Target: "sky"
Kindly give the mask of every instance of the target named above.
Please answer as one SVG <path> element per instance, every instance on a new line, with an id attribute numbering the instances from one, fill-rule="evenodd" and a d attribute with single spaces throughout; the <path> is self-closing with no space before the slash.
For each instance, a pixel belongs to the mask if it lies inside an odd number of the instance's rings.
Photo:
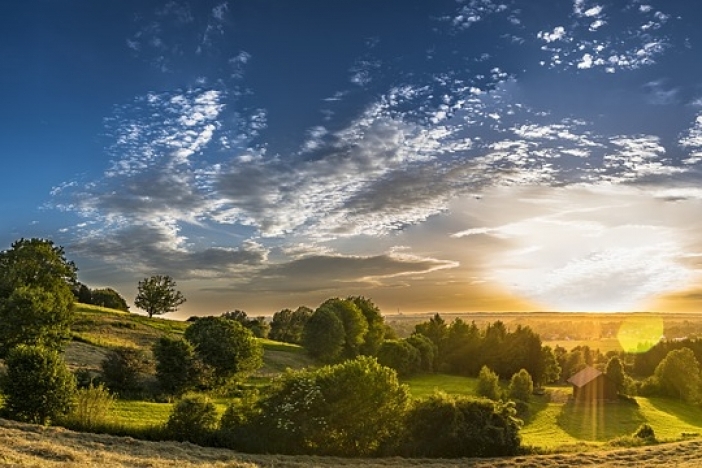
<path id="1" fill-rule="evenodd" d="M 154 274 L 170 275 L 188 300 L 173 317 L 216 314 L 237 308 L 255 316 L 301 305 L 315 307 L 329 297 L 361 295 L 373 300 L 384 313 L 499 311 L 622 311 L 697 312 L 702 311 L 702 41 L 702 5 L 688 0 L 257 0 L 119 0 L 12 0 L 0 15 L 0 87 L 1 119 L 0 250 L 20 238 L 42 237 L 61 245 L 79 268 L 79 280 L 91 287 L 113 287 L 132 304 L 138 281 Z"/>

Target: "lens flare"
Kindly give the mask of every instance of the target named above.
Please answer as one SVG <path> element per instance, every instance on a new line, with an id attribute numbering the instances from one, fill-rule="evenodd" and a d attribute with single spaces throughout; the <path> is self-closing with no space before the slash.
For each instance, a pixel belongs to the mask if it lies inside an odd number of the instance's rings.
<path id="1" fill-rule="evenodd" d="M 620 345 L 624 351 L 634 353 L 642 353 L 649 350 L 663 338 L 664 326 L 662 317 L 658 316 L 645 316 L 643 317 L 633 317 L 625 319 L 620 326 L 617 336 Z"/>

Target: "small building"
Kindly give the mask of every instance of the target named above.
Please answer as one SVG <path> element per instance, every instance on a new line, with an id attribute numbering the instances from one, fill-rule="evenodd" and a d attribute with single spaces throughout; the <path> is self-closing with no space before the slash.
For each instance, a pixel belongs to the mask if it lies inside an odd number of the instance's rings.
<path id="1" fill-rule="evenodd" d="M 607 400 L 617 400 L 618 394 L 616 384 L 602 372 L 592 367 L 588 366 L 567 380 L 573 387 L 573 400 L 580 402 L 587 402 Z"/>

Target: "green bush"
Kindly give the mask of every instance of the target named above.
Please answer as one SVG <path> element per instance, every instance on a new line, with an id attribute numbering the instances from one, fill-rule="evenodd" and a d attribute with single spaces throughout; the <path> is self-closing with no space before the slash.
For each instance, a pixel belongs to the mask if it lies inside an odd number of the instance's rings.
<path id="1" fill-rule="evenodd" d="M 203 440 L 215 429 L 218 417 L 215 405 L 206 398 L 200 395 L 192 395 L 185 397 L 176 403 L 170 416 L 165 426 L 166 434 L 176 440 L 196 442 Z"/>
<path id="2" fill-rule="evenodd" d="M 379 364 L 374 358 L 360 357 L 354 360 L 316 370 L 305 370 L 286 373 L 260 401 L 258 407 L 260 414 L 238 432 L 249 435 L 247 440 L 257 445 L 242 448 L 249 450 L 295 454 L 299 453 L 350 456 L 367 456 L 379 453 L 396 440 L 401 430 L 402 422 L 409 400 L 408 388 L 399 384 L 395 371 Z"/>
<path id="3" fill-rule="evenodd" d="M 250 373 L 261 367 L 263 352 L 262 346 L 252 333 L 239 322 L 221 317 L 203 317 L 188 327 L 185 332 L 185 338 L 194 346 L 197 357 L 212 371 L 213 385 L 218 386 L 224 386 L 233 379 Z"/>
<path id="4" fill-rule="evenodd" d="M 514 374 L 511 379 L 508 390 L 509 396 L 512 399 L 524 402 L 529 402 L 533 393 L 534 387 L 533 381 L 531 375 L 525 369 L 521 369 L 519 372 Z"/>
<path id="5" fill-rule="evenodd" d="M 407 376 L 415 373 L 419 370 L 421 363 L 421 359 L 420 352 L 406 340 L 385 340 L 379 348 L 377 359 L 380 364 L 391 368 L 397 371 L 398 375 L 403 376 Z"/>
<path id="6" fill-rule="evenodd" d="M 141 381 L 140 374 L 150 371 L 150 364 L 144 352 L 140 349 L 127 347 L 120 347 L 111 351 L 101 363 L 102 377 L 104 383 L 110 390 L 123 396 L 133 395 L 141 391 L 143 388 Z"/>
<path id="7" fill-rule="evenodd" d="M 505 403 L 467 397 L 455 397 L 442 394 L 438 394 L 416 402 L 408 414 L 406 421 L 406 432 L 403 438 L 400 451 L 402 455 L 416 457 L 438 457 L 447 458 L 470 457 L 489 457 L 513 455 L 519 452 L 521 440 L 518 433 L 522 422 L 515 417 L 516 412 L 512 402 Z"/>
<path id="8" fill-rule="evenodd" d="M 76 390 L 76 384 L 75 379 L 66 366 L 61 356 L 57 351 L 44 348 L 39 346 L 20 345 L 10 351 L 6 359 L 6 374 L 3 380 L 4 406 L 4 412 L 9 418 L 31 423 L 46 424 L 67 413 L 70 409 L 73 396 Z"/>
<path id="9" fill-rule="evenodd" d="M 170 395 L 181 395 L 192 388 L 197 380 L 196 371 L 194 347 L 188 342 L 180 338 L 176 338 L 164 336 L 159 339 L 153 346 L 153 351 L 156 361 L 156 377 L 162 391 Z"/>
<path id="10" fill-rule="evenodd" d="M 496 373 L 491 370 L 486 366 L 483 365 L 478 376 L 477 393 L 480 396 L 493 400 L 499 400 L 501 397 L 501 390 L 499 384 L 499 379 Z"/>
<path id="11" fill-rule="evenodd" d="M 655 433 L 653 428 L 648 424 L 643 424 L 634 432 L 634 437 L 647 440 L 655 441 L 656 439 Z"/>

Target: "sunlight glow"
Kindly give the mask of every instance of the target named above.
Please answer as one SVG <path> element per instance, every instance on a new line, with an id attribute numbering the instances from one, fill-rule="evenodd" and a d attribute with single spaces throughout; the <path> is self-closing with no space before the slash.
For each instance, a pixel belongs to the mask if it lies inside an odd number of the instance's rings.
<path id="1" fill-rule="evenodd" d="M 664 326 L 662 316 L 657 316 L 639 317 L 631 317 L 623 321 L 618 332 L 617 337 L 622 348 L 625 352 L 636 353 L 642 353 L 651 349 L 654 345 L 658 343 L 663 336 Z"/>

